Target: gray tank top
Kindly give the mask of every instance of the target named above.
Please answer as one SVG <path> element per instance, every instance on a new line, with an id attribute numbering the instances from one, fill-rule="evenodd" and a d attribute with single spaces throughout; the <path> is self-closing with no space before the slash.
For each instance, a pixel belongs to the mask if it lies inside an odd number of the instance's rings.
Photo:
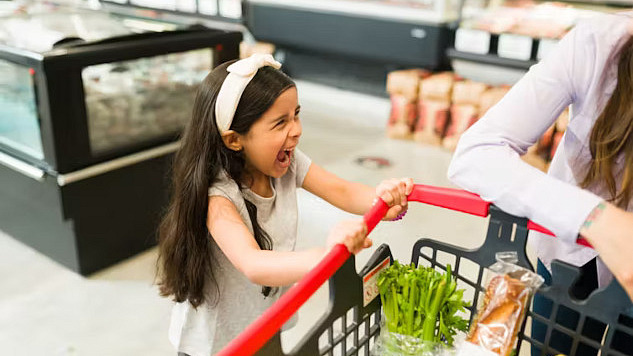
<path id="1" fill-rule="evenodd" d="M 268 308 L 283 292 L 285 288 L 273 295 L 265 298 L 261 292 L 261 286 L 254 284 L 235 268 L 213 240 L 212 251 L 216 262 L 214 276 L 220 291 L 220 296 L 215 305 L 211 306 L 205 303 L 194 309 L 189 302 L 176 303 L 173 308 L 168 338 L 178 351 L 193 356 L 206 356 L 216 353 Z M 271 178 L 273 196 L 269 198 L 261 197 L 247 188 L 241 188 L 223 172 L 219 175 L 219 181 L 209 188 L 209 196 L 222 196 L 230 200 L 235 206 L 246 226 L 254 233 L 244 199 L 247 199 L 257 207 L 257 221 L 268 234 L 273 242 L 273 251 L 290 251 L 295 249 L 298 219 L 296 189 L 301 186 L 312 161 L 296 148 L 288 172 L 280 178 Z M 207 293 L 211 294 L 215 290 L 209 285 Z"/>

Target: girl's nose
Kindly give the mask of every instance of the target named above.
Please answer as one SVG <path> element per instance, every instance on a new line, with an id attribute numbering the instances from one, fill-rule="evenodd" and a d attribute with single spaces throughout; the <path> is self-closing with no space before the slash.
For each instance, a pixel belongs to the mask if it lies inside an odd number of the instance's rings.
<path id="1" fill-rule="evenodd" d="M 302 126 L 300 121 L 298 118 L 293 121 L 291 129 L 289 133 L 290 136 L 293 137 L 297 137 L 301 136 L 302 132 Z"/>

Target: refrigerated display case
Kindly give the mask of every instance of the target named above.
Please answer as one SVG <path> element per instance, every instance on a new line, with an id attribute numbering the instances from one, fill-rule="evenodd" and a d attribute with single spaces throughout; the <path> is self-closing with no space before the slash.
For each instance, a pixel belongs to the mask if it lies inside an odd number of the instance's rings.
<path id="1" fill-rule="evenodd" d="M 246 0 L 244 4 L 244 24 L 257 40 L 274 43 L 278 47 L 277 55 L 291 75 L 337 86 L 345 86 L 356 80 L 365 80 L 370 83 L 359 83 L 358 90 L 365 91 L 364 84 L 374 85 L 384 95 L 386 73 L 391 70 L 407 67 L 420 67 L 434 70 L 446 68 L 448 64 L 445 52 L 452 40 L 452 26 L 457 18 L 459 0 L 412 0 L 390 1 L 364 0 Z"/>
<path id="2" fill-rule="evenodd" d="M 242 18 L 241 0 L 101 0 L 102 4 L 114 7 L 125 12 L 129 12 L 137 10 L 141 15 L 145 10 L 145 15 L 153 13 L 153 15 L 162 15 L 169 14 L 177 16 L 191 17 L 195 17 L 230 23 L 239 23 Z"/>
<path id="3" fill-rule="evenodd" d="M 120 16 L 112 13 L 50 5 L 0 18 L 0 197 L 0 229 L 32 246 L 72 269 L 85 274 L 98 270 L 153 245 L 157 223 L 167 197 L 168 169 L 180 132 L 188 120 L 196 88 L 209 71 L 219 63 L 237 58 L 241 33 Z"/>
<path id="4" fill-rule="evenodd" d="M 621 11 L 633 5 L 631 0 L 562 2 L 511 0 L 494 1 L 480 0 L 465 0 L 460 15 L 460 24 L 456 31 L 454 45 L 447 51 L 455 71 L 462 76 L 492 84 L 513 84 L 533 65 L 546 55 L 565 34 L 580 20 L 604 12 L 614 12 Z"/>

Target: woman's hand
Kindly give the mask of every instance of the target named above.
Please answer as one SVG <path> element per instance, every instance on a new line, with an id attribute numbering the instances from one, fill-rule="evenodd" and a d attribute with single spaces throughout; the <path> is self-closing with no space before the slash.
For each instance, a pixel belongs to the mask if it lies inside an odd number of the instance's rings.
<path id="1" fill-rule="evenodd" d="M 580 235 L 584 237 L 591 243 L 602 259 L 633 301 L 633 213 L 629 213 L 614 206 L 614 205 L 603 202 L 596 207 L 588 217 L 580 231 Z"/>
<path id="2" fill-rule="evenodd" d="M 390 208 L 387 212 L 383 220 L 392 220 L 402 216 L 408 210 L 408 204 L 407 197 L 411 192 L 413 188 L 413 180 L 410 178 L 402 178 L 398 179 L 395 178 L 389 179 L 382 182 L 376 187 L 376 196 L 380 197 Z"/>
<path id="3" fill-rule="evenodd" d="M 363 220 L 352 220 L 348 221 L 343 221 L 339 223 L 331 230 L 326 243 L 328 253 L 332 247 L 337 244 L 344 244 L 350 253 L 356 254 L 362 250 L 362 249 L 371 247 L 373 243 L 367 236 L 367 228 Z"/>

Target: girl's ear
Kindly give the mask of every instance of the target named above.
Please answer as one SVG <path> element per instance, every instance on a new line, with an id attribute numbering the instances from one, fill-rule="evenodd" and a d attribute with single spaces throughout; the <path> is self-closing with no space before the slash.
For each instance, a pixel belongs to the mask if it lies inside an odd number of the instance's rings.
<path id="1" fill-rule="evenodd" d="M 241 151 L 243 147 L 242 144 L 242 139 L 240 134 L 232 130 L 228 130 L 221 134 L 223 142 L 224 142 L 225 146 L 234 151 Z"/>

